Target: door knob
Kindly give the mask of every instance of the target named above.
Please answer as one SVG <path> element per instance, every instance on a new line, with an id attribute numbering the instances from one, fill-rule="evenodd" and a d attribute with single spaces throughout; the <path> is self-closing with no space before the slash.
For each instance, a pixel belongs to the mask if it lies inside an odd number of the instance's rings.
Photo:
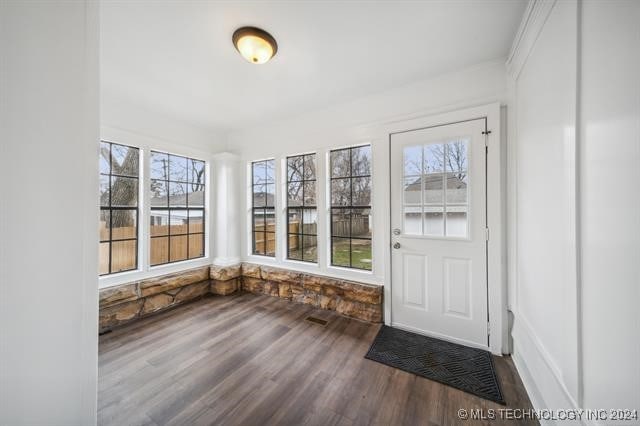
<path id="1" fill-rule="evenodd" d="M 401 246 L 402 245 L 398 242 L 396 242 L 393 246 L 394 249 L 399 249 Z"/>

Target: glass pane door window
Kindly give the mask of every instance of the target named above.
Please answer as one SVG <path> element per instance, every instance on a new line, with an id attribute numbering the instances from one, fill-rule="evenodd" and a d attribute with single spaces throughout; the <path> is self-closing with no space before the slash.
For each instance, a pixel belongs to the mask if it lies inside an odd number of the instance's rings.
<path id="1" fill-rule="evenodd" d="M 468 175 L 469 153 L 469 138 L 458 138 L 454 140 L 404 147 L 403 152 L 404 157 L 403 190 L 403 225 L 405 234 L 439 237 L 468 238 L 469 211 L 468 207 L 469 181 Z"/>

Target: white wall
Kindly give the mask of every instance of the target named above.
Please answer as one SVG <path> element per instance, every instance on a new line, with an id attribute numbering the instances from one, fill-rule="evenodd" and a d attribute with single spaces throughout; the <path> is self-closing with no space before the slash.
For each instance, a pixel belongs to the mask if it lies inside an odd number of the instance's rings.
<path id="1" fill-rule="evenodd" d="M 159 141 L 164 144 L 168 144 L 212 153 L 224 151 L 226 140 L 226 134 L 216 129 L 208 129 L 184 122 L 156 111 L 151 111 L 136 104 L 135 100 L 123 99 L 102 89 L 100 95 L 100 122 L 103 129 L 102 133 L 105 133 L 104 129 L 128 133 L 136 136 Z"/>
<path id="2" fill-rule="evenodd" d="M 372 136 L 376 125 L 389 122 L 435 114 L 446 111 L 495 102 L 505 101 L 507 94 L 504 61 L 500 60 L 484 63 L 473 67 L 368 96 L 321 110 L 310 112 L 265 126 L 234 131 L 229 134 L 227 149 L 241 154 L 246 158 L 258 158 L 262 156 L 330 146 Z"/>
<path id="3" fill-rule="evenodd" d="M 98 96 L 98 16 L 96 3 L 91 1 L 44 1 L 24 2 L 2 1 L 0 5 L 1 72 L 0 93 L 1 110 L 0 165 L 1 194 L 0 213 L 0 425 L 90 425 L 96 423 L 97 342 L 97 241 L 98 207 L 97 186 Z"/>
<path id="4" fill-rule="evenodd" d="M 536 408 L 562 409 L 580 407 L 595 409 L 623 408 L 640 409 L 639 320 L 638 310 L 640 274 L 638 270 L 640 217 L 637 164 L 640 160 L 640 95 L 637 76 L 640 33 L 638 14 L 640 2 L 564 1 L 531 1 L 508 63 L 514 106 L 511 112 L 514 139 L 510 143 L 510 192 L 515 202 L 509 206 L 512 220 L 509 253 L 513 254 L 509 270 L 513 289 L 510 299 L 515 318 L 513 331 L 514 360 Z M 620 424 L 609 419 L 601 424 Z"/>
<path id="5" fill-rule="evenodd" d="M 580 172 L 582 311 L 582 360 L 584 375 L 584 406 L 588 408 L 614 407 L 640 409 L 640 121 L 640 2 L 624 1 L 601 2 L 591 0 L 583 2 L 582 13 L 580 120 Z M 615 422 L 610 424 L 640 424 L 640 422 Z"/>

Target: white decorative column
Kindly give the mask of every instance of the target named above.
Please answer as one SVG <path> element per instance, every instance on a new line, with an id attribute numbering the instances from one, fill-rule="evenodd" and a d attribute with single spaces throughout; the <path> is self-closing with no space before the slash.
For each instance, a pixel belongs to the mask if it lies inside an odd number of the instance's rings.
<path id="1" fill-rule="evenodd" d="M 240 263 L 240 229 L 242 216 L 240 210 L 240 197 L 243 192 L 240 180 L 240 157 L 232 153 L 224 152 L 213 156 L 212 171 L 214 189 L 211 207 L 213 212 L 212 241 L 213 265 L 226 266 Z"/>

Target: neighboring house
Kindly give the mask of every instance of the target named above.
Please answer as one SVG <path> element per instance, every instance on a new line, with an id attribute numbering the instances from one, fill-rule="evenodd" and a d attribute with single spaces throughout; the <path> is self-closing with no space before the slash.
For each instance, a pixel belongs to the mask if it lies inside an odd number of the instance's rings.
<path id="1" fill-rule="evenodd" d="M 410 183 L 405 183 L 404 194 L 404 204 L 407 205 L 415 204 L 419 205 L 423 203 L 426 205 L 442 205 L 446 195 L 447 205 L 454 204 L 467 204 L 467 192 L 466 173 L 459 173 L 434 173 L 422 176 L 423 177 L 407 178 Z M 422 182 L 424 183 L 424 199 L 421 198 Z M 442 181 L 446 180 L 446 190 L 443 190 L 445 186 Z"/>
<path id="2" fill-rule="evenodd" d="M 176 225 L 187 224 L 188 217 L 187 204 L 187 194 L 169 195 L 168 204 L 173 208 L 171 212 L 171 225 Z M 167 200 L 166 196 L 161 197 L 155 196 L 150 197 L 150 204 L 154 209 L 150 219 L 150 225 L 165 225 L 169 224 L 169 210 L 162 210 L 157 208 L 167 206 Z M 196 206 L 200 207 L 204 205 L 204 191 L 196 191 L 188 193 L 188 200 L 189 206 Z M 182 206 L 185 210 L 179 210 Z"/>
<path id="3" fill-rule="evenodd" d="M 267 207 L 275 207 L 275 196 L 273 193 L 263 192 L 253 192 L 253 205 L 256 207 L 266 206 Z"/>
<path id="4" fill-rule="evenodd" d="M 456 172 L 454 173 L 433 173 L 418 177 L 405 179 L 404 196 L 404 227 L 406 233 L 411 234 L 442 235 L 446 232 L 449 236 L 466 236 L 467 224 L 467 211 L 468 191 L 466 179 L 466 173 Z M 446 211 L 446 225 L 443 217 Z M 422 221 L 424 213 L 424 226 Z"/>

